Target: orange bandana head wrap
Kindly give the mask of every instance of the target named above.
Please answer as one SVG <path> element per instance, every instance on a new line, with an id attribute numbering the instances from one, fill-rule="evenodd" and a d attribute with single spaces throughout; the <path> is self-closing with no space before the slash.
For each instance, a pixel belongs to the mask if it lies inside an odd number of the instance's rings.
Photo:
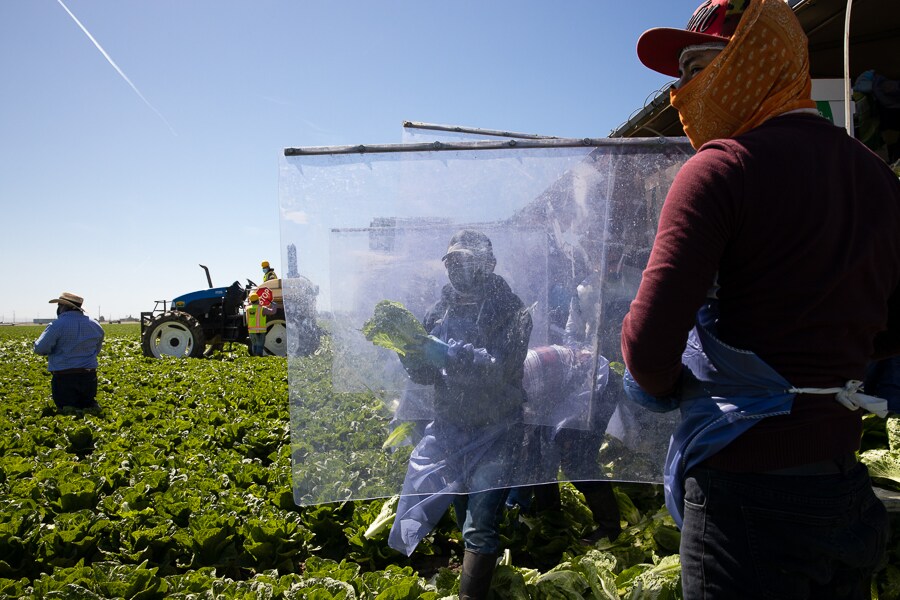
<path id="1" fill-rule="evenodd" d="M 811 97 L 807 39 L 795 15 L 784 0 L 752 0 L 743 15 L 733 37 L 726 47 L 706 68 L 680 89 L 671 91 L 671 103 L 678 111 L 685 133 L 695 149 L 710 140 L 737 136 L 778 115 L 795 109 L 816 107 Z"/>

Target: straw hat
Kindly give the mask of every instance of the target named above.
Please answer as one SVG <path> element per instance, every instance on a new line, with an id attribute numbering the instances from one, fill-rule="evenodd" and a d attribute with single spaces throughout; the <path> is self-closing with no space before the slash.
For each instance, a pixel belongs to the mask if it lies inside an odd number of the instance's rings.
<path id="1" fill-rule="evenodd" d="M 58 298 L 52 299 L 48 303 L 57 303 L 66 305 L 78 309 L 82 309 L 83 302 L 83 298 L 77 295 L 67 292 L 62 292 Z"/>

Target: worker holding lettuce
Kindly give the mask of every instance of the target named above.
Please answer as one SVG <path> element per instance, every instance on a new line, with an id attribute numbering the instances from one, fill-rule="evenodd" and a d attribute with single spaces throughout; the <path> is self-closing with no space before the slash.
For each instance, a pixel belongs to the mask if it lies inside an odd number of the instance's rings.
<path id="1" fill-rule="evenodd" d="M 420 540 L 433 528 L 452 502 L 465 544 L 460 585 L 460 598 L 486 598 L 500 547 L 498 524 L 511 478 L 518 461 L 522 442 L 523 366 L 532 327 L 531 317 L 521 301 L 502 277 L 494 273 L 495 260 L 490 239 L 482 232 L 465 228 L 452 237 L 443 260 L 450 281 L 424 317 L 422 333 L 397 350 L 412 382 L 434 386 L 434 420 L 427 425 L 424 436 L 413 450 L 389 541 L 392 547 L 410 555 Z"/>

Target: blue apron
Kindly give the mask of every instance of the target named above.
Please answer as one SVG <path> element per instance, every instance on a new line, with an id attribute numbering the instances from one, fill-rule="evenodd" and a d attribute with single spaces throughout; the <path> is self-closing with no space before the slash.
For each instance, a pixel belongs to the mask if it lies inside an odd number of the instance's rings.
<path id="1" fill-rule="evenodd" d="M 516 461 L 515 445 L 520 443 L 521 431 L 515 432 L 516 424 L 502 423 L 480 428 L 474 431 L 460 428 L 448 423 L 430 422 L 425 430 L 425 435 L 412 452 L 388 542 L 389 546 L 409 556 L 423 538 L 428 535 L 442 518 L 456 495 L 482 490 L 472 481 L 476 471 L 488 457 L 508 463 L 510 472 Z M 497 481 L 494 487 L 508 487 L 508 475 L 501 481 Z"/>
<path id="2" fill-rule="evenodd" d="M 861 383 L 852 380 L 843 388 L 796 388 L 755 354 L 725 344 L 716 336 L 717 302 L 711 301 L 698 312 L 696 325 L 690 333 L 682 359 L 685 368 L 683 385 L 678 397 L 656 398 L 644 392 L 627 371 L 624 378 L 625 391 L 629 399 L 653 411 L 666 411 L 680 408 L 681 420 L 671 439 L 664 468 L 665 505 L 680 529 L 683 523 L 684 476 L 691 469 L 711 457 L 764 418 L 790 413 L 793 401 L 798 393 L 832 394 L 852 411 L 861 406 L 884 417 L 888 409 L 885 402 L 857 393 Z"/>
<path id="3" fill-rule="evenodd" d="M 506 400 L 510 410 L 495 422 L 472 424 L 459 421 L 460 414 L 446 414 L 436 409 L 433 421 L 426 426 L 423 437 L 414 448 L 410 457 L 394 521 L 388 539 L 389 546 L 410 556 L 421 540 L 433 530 L 457 495 L 509 487 L 514 470 L 518 463 L 522 437 L 521 416 L 524 399 L 522 389 L 503 384 L 497 391 L 495 406 Z M 449 307 L 429 333 L 446 344 L 451 338 L 483 342 L 480 321 L 486 302 L 482 300 L 473 319 L 454 314 Z M 485 463 L 496 463 L 496 478 L 487 485 L 477 477 L 487 471 Z M 456 407 L 459 411 L 478 412 L 478 407 L 461 405 Z M 432 364 L 436 366 L 446 360 L 445 351 L 443 356 L 435 356 Z M 440 396 L 436 394 L 435 404 L 442 402 Z"/>

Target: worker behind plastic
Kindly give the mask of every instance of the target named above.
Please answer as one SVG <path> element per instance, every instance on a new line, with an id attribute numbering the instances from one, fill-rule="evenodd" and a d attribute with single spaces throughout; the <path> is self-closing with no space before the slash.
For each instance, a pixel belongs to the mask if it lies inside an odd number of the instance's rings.
<path id="1" fill-rule="evenodd" d="M 402 360 L 412 382 L 434 386 L 434 420 L 426 426 L 425 435 L 412 452 L 389 542 L 392 547 L 409 555 L 453 503 L 466 548 L 460 582 L 460 597 L 483 598 L 487 594 L 500 545 L 498 526 L 509 483 L 518 464 L 522 441 L 523 367 L 532 327 L 531 315 L 503 277 L 493 273 L 496 264 L 490 239 L 480 231 L 465 229 L 453 234 L 443 261 L 450 282 L 442 288 L 441 297 L 426 313 L 423 324 L 430 337 L 423 340 L 421 348 L 409 348 Z"/>

